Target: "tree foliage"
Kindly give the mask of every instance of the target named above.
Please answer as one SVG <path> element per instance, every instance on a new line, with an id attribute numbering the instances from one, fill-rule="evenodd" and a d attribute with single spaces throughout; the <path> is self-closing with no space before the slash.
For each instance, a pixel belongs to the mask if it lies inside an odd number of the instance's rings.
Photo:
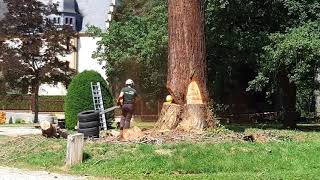
<path id="1" fill-rule="evenodd" d="M 319 22 L 320 13 L 319 2 L 315 0 L 308 1 L 292 0 L 254 1 L 249 0 L 233 1 L 227 0 L 206 0 L 207 47 L 209 66 L 209 86 L 211 83 L 211 92 L 214 96 L 214 100 L 218 103 L 231 103 L 247 102 L 240 99 L 253 97 L 253 108 L 259 97 L 266 93 L 267 89 L 263 88 L 265 84 L 274 85 L 273 87 L 279 89 L 279 83 L 272 83 L 268 76 L 262 75 L 262 68 L 266 71 L 275 60 L 270 55 L 267 49 L 274 48 L 275 40 L 289 32 L 294 28 L 298 28 L 309 22 Z M 312 88 L 314 91 L 314 83 L 311 83 L 314 74 L 312 70 L 308 75 L 310 83 L 298 84 L 298 98 L 298 103 L 312 98 L 299 96 L 301 95 L 312 94 Z M 292 41 L 300 41 L 299 35 L 295 32 L 295 36 L 288 35 Z M 250 89 L 254 89 L 259 92 L 245 91 L 248 87 L 248 82 L 255 78 L 250 84 Z M 289 47 L 287 53 L 283 51 L 283 54 L 291 54 Z M 274 72 L 268 72 L 271 74 L 282 71 L 278 69 Z M 273 101 L 273 107 L 277 103 L 274 99 L 269 99 Z M 308 66 L 305 61 L 302 61 L 303 66 Z M 303 110 L 302 105 L 298 105 L 299 110 Z M 270 92 L 267 92 L 267 97 L 270 97 Z M 252 87 L 254 82 L 255 88 Z M 278 91 L 273 94 L 280 93 Z M 264 58 L 269 56 L 269 59 Z"/>
<path id="2" fill-rule="evenodd" d="M 97 51 L 95 52 L 93 56 L 101 61 L 107 61 L 106 72 L 113 83 L 118 83 L 122 84 L 126 78 L 131 78 L 135 80 L 138 87 L 142 93 L 139 93 L 149 97 L 156 97 L 162 95 L 166 80 L 166 65 L 168 41 L 167 28 L 167 10 L 166 1 L 162 0 L 161 1 L 155 0 L 148 1 L 144 0 L 141 1 L 125 0 L 121 7 L 117 8 L 110 26 L 106 33 L 92 26 L 89 31 L 93 36 L 101 37 Z"/>
<path id="3" fill-rule="evenodd" d="M 4 76 L 7 83 L 12 87 L 16 87 L 24 89 L 27 91 L 28 87 L 32 87 L 32 91 L 35 96 L 35 121 L 37 121 L 38 107 L 38 94 L 40 83 L 53 83 L 62 82 L 66 84 L 69 82 L 74 70 L 70 69 L 68 61 L 63 61 L 60 59 L 72 50 L 68 46 L 69 39 L 75 35 L 71 27 L 67 26 L 57 26 L 46 19 L 47 15 L 58 13 L 55 5 L 46 5 L 36 0 L 5 0 L 8 10 L 4 18 L 0 23 L 0 36 L 6 40 L 0 45 L 2 46 L 0 55 L 3 61 L 4 71 Z"/>
<path id="4" fill-rule="evenodd" d="M 320 53 L 320 28 L 319 23 L 310 22 L 298 27 L 292 28 L 285 33 L 274 33 L 270 35 L 271 43 L 267 46 L 264 47 L 265 52 L 264 56 L 259 59 L 259 74 L 254 80 L 249 83 L 250 84 L 249 89 L 262 90 L 268 87 L 268 94 L 276 93 L 279 86 L 279 81 L 282 71 L 284 71 L 290 82 L 294 84 L 297 88 L 297 97 L 298 95 L 297 103 L 298 109 L 303 110 L 305 108 L 312 98 L 315 88 L 318 88 L 315 83 L 315 74 L 319 65 Z"/>

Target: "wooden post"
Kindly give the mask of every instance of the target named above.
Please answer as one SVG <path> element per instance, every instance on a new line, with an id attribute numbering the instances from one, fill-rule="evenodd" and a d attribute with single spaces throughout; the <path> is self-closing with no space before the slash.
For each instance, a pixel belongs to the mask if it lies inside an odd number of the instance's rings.
<path id="1" fill-rule="evenodd" d="M 68 136 L 67 151 L 66 160 L 66 164 L 67 166 L 71 166 L 82 162 L 83 156 L 84 135 L 85 134 L 80 133 L 76 133 L 78 134 L 70 135 Z"/>

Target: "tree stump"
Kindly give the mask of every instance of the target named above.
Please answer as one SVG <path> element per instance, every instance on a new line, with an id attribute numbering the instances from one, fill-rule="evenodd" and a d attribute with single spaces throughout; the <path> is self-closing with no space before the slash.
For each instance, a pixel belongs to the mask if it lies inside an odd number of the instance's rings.
<path id="1" fill-rule="evenodd" d="M 161 130 L 170 130 L 175 129 L 181 120 L 180 119 L 181 110 L 182 110 L 180 105 L 172 103 L 164 103 L 162 108 L 161 113 L 157 122 L 155 126 L 156 129 Z"/>
<path id="2" fill-rule="evenodd" d="M 83 156 L 83 150 L 84 138 L 84 134 L 80 133 L 76 133 L 78 134 L 70 135 L 68 137 L 67 149 L 66 160 L 66 164 L 67 166 L 71 166 L 82 162 Z"/>
<path id="3" fill-rule="evenodd" d="M 207 106 L 204 104 L 186 104 L 185 106 L 184 104 L 183 112 L 181 116 L 182 118 L 182 120 L 177 129 L 187 131 L 197 130 L 201 130 L 207 127 Z"/>

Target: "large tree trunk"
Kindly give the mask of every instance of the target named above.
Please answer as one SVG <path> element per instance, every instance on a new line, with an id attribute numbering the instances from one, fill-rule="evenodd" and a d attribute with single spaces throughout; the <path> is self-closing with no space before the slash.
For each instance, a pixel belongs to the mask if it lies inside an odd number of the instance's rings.
<path id="1" fill-rule="evenodd" d="M 202 0 L 169 0 L 169 57 L 168 66 L 167 87 L 170 93 L 174 98 L 175 102 L 181 105 L 186 103 L 187 88 L 192 81 L 196 82 L 199 87 L 201 95 L 203 101 L 207 103 L 208 97 L 207 89 L 206 85 L 207 67 L 205 48 L 204 20 L 204 16 Z"/>
<path id="2" fill-rule="evenodd" d="M 204 21 L 203 0 L 169 0 L 169 55 L 168 66 L 167 87 L 174 100 L 180 107 L 171 109 L 173 106 L 169 107 L 166 105 L 164 106 L 158 123 L 156 127 L 162 129 L 165 127 L 172 129 L 178 127 L 183 130 L 196 130 L 203 129 L 206 125 L 208 95 L 206 81 L 207 72 L 205 46 Z M 180 115 L 176 113 L 180 111 Z M 177 124 L 182 123 L 180 126 Z"/>

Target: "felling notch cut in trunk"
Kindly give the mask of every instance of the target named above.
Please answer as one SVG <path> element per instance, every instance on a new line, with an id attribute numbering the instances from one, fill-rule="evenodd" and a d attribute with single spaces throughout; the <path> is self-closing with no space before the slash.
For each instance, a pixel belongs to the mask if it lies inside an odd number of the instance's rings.
<path id="1" fill-rule="evenodd" d="M 177 105 L 164 104 L 158 123 L 156 124 L 156 128 L 161 129 L 172 129 L 176 128 L 187 131 L 194 130 L 201 130 L 206 127 L 207 109 L 208 95 L 206 83 L 207 72 L 205 46 L 204 21 L 204 14 L 203 1 L 199 0 L 169 0 L 169 55 L 168 66 L 167 87 L 174 100 Z"/>
<path id="2" fill-rule="evenodd" d="M 207 127 L 207 105 L 203 103 L 203 102 L 200 90 L 196 82 L 195 83 L 194 81 L 189 84 L 186 97 L 186 102 L 188 102 L 184 105 L 183 110 L 181 117 L 182 120 L 178 127 L 178 129 L 187 130 L 185 131 L 195 130 L 199 130 L 204 128 Z"/>
<path id="3" fill-rule="evenodd" d="M 197 130 L 201 130 L 207 126 L 207 105 L 203 103 L 202 97 L 198 86 L 196 82 L 191 82 L 188 87 L 186 98 L 186 104 L 182 105 L 171 103 L 164 103 L 159 119 L 155 126 L 156 129 L 161 130 L 171 130 L 176 128 L 180 130 L 188 131 Z"/>

